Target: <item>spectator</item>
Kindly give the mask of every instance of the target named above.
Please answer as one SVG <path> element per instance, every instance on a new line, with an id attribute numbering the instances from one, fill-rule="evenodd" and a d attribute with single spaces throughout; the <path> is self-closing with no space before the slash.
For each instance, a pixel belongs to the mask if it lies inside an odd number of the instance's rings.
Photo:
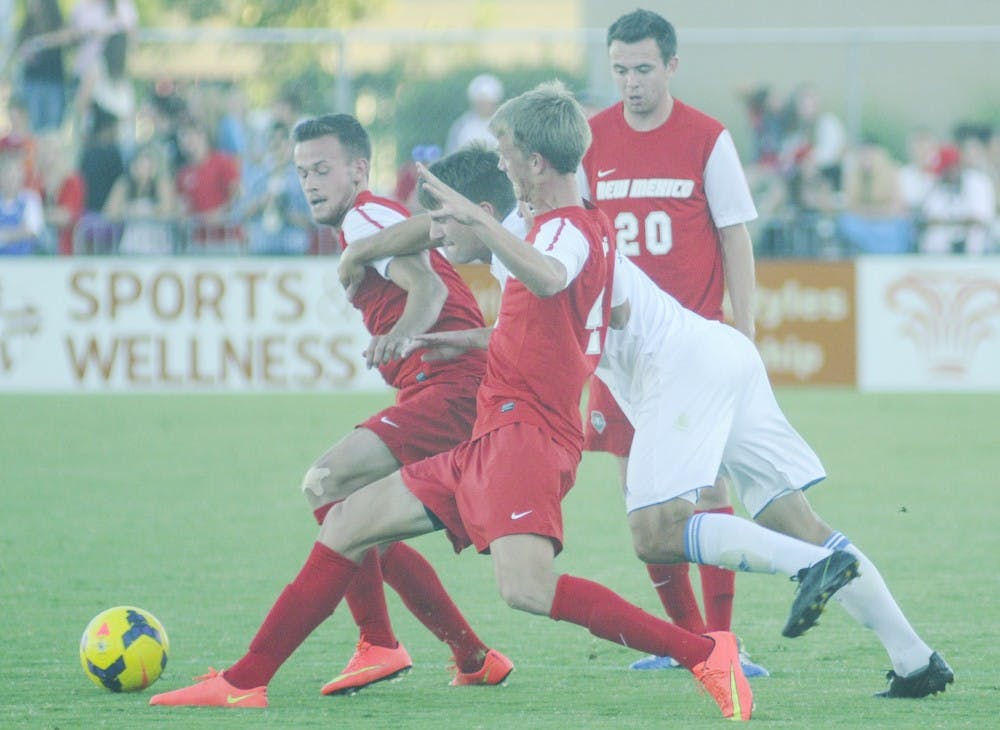
<path id="1" fill-rule="evenodd" d="M 838 209 L 838 195 L 829 176 L 824 174 L 807 148 L 800 148 L 798 157 L 794 160 L 791 174 L 787 181 L 787 197 L 782 216 L 784 221 L 779 231 L 775 253 L 797 257 L 836 256 L 840 254 L 835 236 L 835 215 Z"/>
<path id="2" fill-rule="evenodd" d="M 244 202 L 243 218 L 247 222 L 249 251 L 255 254 L 278 255 L 301 255 L 308 251 L 310 240 L 311 216 L 310 209 L 301 189 L 295 167 L 291 157 L 290 130 L 283 122 L 274 122 L 270 129 L 268 142 L 267 169 L 249 184 Z"/>
<path id="3" fill-rule="evenodd" d="M 843 209 L 837 219 L 837 228 L 840 239 L 847 247 L 847 253 L 899 254 L 912 251 L 914 240 L 912 221 L 907 214 L 900 189 L 899 168 L 886 149 L 871 140 L 867 140 L 845 158 L 843 180 Z"/>
<path id="4" fill-rule="evenodd" d="M 111 189 L 118 177 L 124 170 L 124 160 L 118 144 L 117 118 L 97 107 L 93 116 L 93 122 L 84 143 L 79 168 L 84 180 L 86 191 L 85 212 L 100 213 L 103 209 Z"/>
<path id="5" fill-rule="evenodd" d="M 182 121 L 188 114 L 186 104 L 181 96 L 172 89 L 166 93 L 155 92 L 150 99 L 151 115 L 153 126 L 152 140 L 159 144 L 165 152 L 167 169 L 173 177 L 188 163 L 180 146 L 179 137 L 179 128 Z"/>
<path id="6" fill-rule="evenodd" d="M 36 159 L 36 150 L 37 142 L 31 126 L 29 111 L 25 99 L 14 94 L 8 101 L 9 130 L 0 140 L 6 149 L 16 149 L 25 169 L 25 179 L 27 186 L 37 190 L 41 187 L 38 177 Z"/>
<path id="7" fill-rule="evenodd" d="M 186 238 L 188 244 L 220 251 L 242 251 L 242 230 L 232 220 L 233 209 L 239 197 L 240 179 L 240 165 L 237 159 L 213 148 L 206 126 L 198 120 L 190 117 L 182 122 L 178 130 L 180 147 L 189 163 L 177 173 L 176 180 L 180 212 L 189 220 Z"/>
<path id="8" fill-rule="evenodd" d="M 764 83 L 751 88 L 740 90 L 738 93 L 746 108 L 752 133 L 752 149 L 750 163 L 773 170 L 778 168 L 785 129 L 785 116 L 782 111 L 781 104 L 771 87 Z"/>
<path id="9" fill-rule="evenodd" d="M 73 253 L 109 253 L 113 251 L 117 234 L 114 228 L 104 217 L 102 212 L 112 187 L 124 170 L 124 162 L 118 141 L 117 120 L 99 107 L 95 107 L 91 127 L 84 143 L 79 166 L 86 190 L 84 212 L 74 230 Z"/>
<path id="10" fill-rule="evenodd" d="M 416 166 L 418 162 L 428 166 L 441 157 L 441 148 L 432 144 L 413 146 L 410 158 L 397 171 L 396 183 L 393 195 L 393 199 L 406 207 L 409 211 L 414 212 L 422 209 L 417 195 L 418 187 L 418 174 Z"/>
<path id="11" fill-rule="evenodd" d="M 113 116 L 116 120 L 118 139 L 124 157 L 129 157 L 135 144 L 135 124 L 136 100 L 132 81 L 127 72 L 128 35 L 120 32 L 111 35 L 107 38 L 98 62 L 91 65 L 81 84 L 76 100 L 77 110 L 83 120 L 82 128 L 85 134 L 97 109 Z"/>
<path id="12" fill-rule="evenodd" d="M 781 154 L 785 128 L 785 118 L 779 98 L 767 84 L 760 85 L 740 90 L 738 94 L 745 106 L 752 134 L 752 149 L 749 163 L 745 165 L 745 174 L 760 217 L 747 223 L 752 239 L 762 245 L 774 232 L 768 229 L 771 219 L 786 201 L 786 183 L 781 173 Z"/>
<path id="13" fill-rule="evenodd" d="M 830 186 L 834 191 L 839 190 L 842 159 L 846 149 L 846 132 L 840 119 L 832 113 L 823 110 L 820 96 L 816 88 L 810 84 L 803 84 L 798 87 L 789 101 L 785 119 L 785 137 L 782 154 L 785 161 L 793 167 L 807 159 L 810 166 L 829 180 Z"/>
<path id="14" fill-rule="evenodd" d="M 62 45 L 56 40 L 63 29 L 63 17 L 57 0 L 27 0 L 23 21 L 18 32 L 18 52 L 21 58 L 21 80 L 20 93 L 26 103 L 32 131 L 39 133 L 61 126 L 66 104 L 65 75 Z M 53 41 L 47 44 L 44 40 L 46 36 Z"/>
<path id="15" fill-rule="evenodd" d="M 173 252 L 173 231 L 172 222 L 176 213 L 174 188 L 167 170 L 163 152 L 153 144 L 147 144 L 137 150 L 125 171 L 114 184 L 104 207 L 104 214 L 107 219 L 121 225 L 122 231 L 117 251 L 123 254 L 156 255 L 166 255 Z"/>
<path id="16" fill-rule="evenodd" d="M 934 186 L 936 179 L 934 170 L 938 156 L 939 143 L 935 135 L 927 129 L 921 128 L 911 132 L 907 139 L 907 162 L 901 167 L 899 175 L 902 200 L 911 217 L 917 217 L 925 199 Z"/>
<path id="17" fill-rule="evenodd" d="M 228 84 L 223 91 L 223 107 L 218 121 L 216 134 L 217 148 L 221 151 L 241 159 L 248 153 L 248 138 L 246 120 L 246 98 L 241 88 L 234 84 Z"/>
<path id="18" fill-rule="evenodd" d="M 931 254 L 963 253 L 970 254 L 983 254 L 989 250 L 991 232 L 996 220 L 996 195 L 993 184 L 987 175 L 964 164 L 958 146 L 946 145 L 939 152 L 936 170 L 938 179 L 925 199 L 921 211 L 923 228 L 919 245 L 920 252 Z"/>
<path id="19" fill-rule="evenodd" d="M 133 34 L 138 26 L 138 13 L 132 0 L 77 0 L 70 13 L 70 27 L 72 35 L 79 44 L 73 66 L 75 84 L 80 84 L 91 74 L 94 67 L 99 64 L 106 40 L 111 36 L 117 33 Z"/>
<path id="20" fill-rule="evenodd" d="M 45 232 L 43 205 L 39 194 L 26 185 L 23 150 L 8 138 L 0 144 L 0 255 L 22 255 L 42 252 Z"/>
<path id="21" fill-rule="evenodd" d="M 47 132 L 38 138 L 38 164 L 42 186 L 41 190 L 44 207 L 44 217 L 51 233 L 50 238 L 56 241 L 56 251 L 61 255 L 68 255 L 73 253 L 73 230 L 84 212 L 85 188 L 83 178 L 74 165 L 75 156 L 58 132 Z"/>
<path id="22" fill-rule="evenodd" d="M 487 125 L 503 98 L 504 92 L 502 83 L 492 74 L 482 74 L 472 79 L 467 89 L 469 109 L 452 124 L 448 133 L 445 150 L 449 154 L 471 142 L 480 141 L 496 146 L 496 140 Z"/>

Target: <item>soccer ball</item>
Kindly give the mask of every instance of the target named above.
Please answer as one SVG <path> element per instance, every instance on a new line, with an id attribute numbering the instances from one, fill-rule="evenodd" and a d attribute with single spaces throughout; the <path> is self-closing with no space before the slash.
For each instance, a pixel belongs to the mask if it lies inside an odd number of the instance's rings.
<path id="1" fill-rule="evenodd" d="M 80 649 L 81 663 L 86 674 L 95 684 L 114 692 L 129 692 L 143 690 L 159 678 L 167 662 L 170 642 L 161 623 L 149 612 L 130 606 L 119 606 L 102 611 L 90 621 L 82 637 Z"/>

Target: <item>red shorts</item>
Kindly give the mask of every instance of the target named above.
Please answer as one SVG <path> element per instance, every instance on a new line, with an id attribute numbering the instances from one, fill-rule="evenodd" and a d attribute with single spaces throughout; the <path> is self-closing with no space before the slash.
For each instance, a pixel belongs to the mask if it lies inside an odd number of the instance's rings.
<path id="1" fill-rule="evenodd" d="M 584 449 L 588 451 L 606 452 L 622 457 L 628 456 L 634 434 L 634 429 L 603 381 L 596 376 L 592 376 L 589 385 L 589 395 L 584 433 Z"/>
<path id="2" fill-rule="evenodd" d="M 563 531 L 561 501 L 573 485 L 581 453 L 556 443 L 537 425 L 526 423 L 513 423 L 458 446 L 450 451 L 403 467 L 401 474 L 406 487 L 444 524 L 457 553 L 471 544 L 480 552 L 486 552 L 494 539 L 513 534 L 538 534 L 552 539 L 557 554 L 562 548 Z"/>
<path id="3" fill-rule="evenodd" d="M 374 432 L 387 446 L 395 458 L 402 464 L 408 464 L 448 450 L 469 439 L 476 414 L 476 395 L 480 381 L 477 376 L 439 383 L 433 382 L 401 390 L 397 394 L 396 404 L 377 413 L 357 426 Z"/>

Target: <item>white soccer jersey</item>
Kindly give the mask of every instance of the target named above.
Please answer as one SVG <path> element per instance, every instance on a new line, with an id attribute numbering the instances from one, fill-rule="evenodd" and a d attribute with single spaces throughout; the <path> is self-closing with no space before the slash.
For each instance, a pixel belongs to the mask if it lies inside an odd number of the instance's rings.
<path id="1" fill-rule="evenodd" d="M 705 319 L 683 307 L 620 253 L 614 271 L 612 306 L 630 303 L 630 318 L 622 330 L 609 329 L 597 374 L 607 385 L 635 429 L 626 477 L 626 507 L 631 511 L 679 497 L 697 501 L 697 489 L 712 486 L 720 469 L 731 477 L 744 506 L 755 516 L 774 499 L 792 490 L 806 488 L 826 476 L 817 456 L 784 417 L 773 395 L 764 366 L 752 342 L 729 325 Z"/>

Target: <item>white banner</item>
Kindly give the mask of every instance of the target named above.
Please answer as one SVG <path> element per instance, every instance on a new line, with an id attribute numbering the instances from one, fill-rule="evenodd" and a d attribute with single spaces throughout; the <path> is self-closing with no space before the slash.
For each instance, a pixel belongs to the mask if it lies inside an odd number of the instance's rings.
<path id="1" fill-rule="evenodd" d="M 377 390 L 386 388 L 377 371 L 365 369 L 361 354 L 369 341 L 359 312 L 348 303 L 336 278 L 335 262 L 327 259 L 231 258 L 146 259 L 94 258 L 55 259 L 25 258 L 0 261 L 0 391 L 97 392 L 255 392 L 284 391 Z"/>
<path id="2" fill-rule="evenodd" d="M 858 385 L 863 390 L 898 391 L 1000 391 L 1000 257 L 863 257 L 857 261 L 858 313 Z"/>

